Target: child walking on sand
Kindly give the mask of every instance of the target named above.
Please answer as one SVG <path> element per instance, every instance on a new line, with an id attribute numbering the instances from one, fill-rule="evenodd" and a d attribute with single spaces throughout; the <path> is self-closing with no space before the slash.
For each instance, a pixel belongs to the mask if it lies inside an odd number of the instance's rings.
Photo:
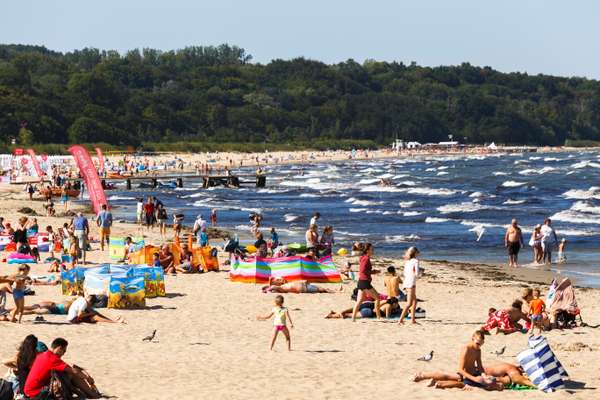
<path id="1" fill-rule="evenodd" d="M 274 345 L 279 332 L 283 332 L 284 336 L 285 336 L 288 348 L 288 351 L 291 351 L 291 344 L 290 333 L 285 322 L 289 320 L 291 329 L 294 327 L 291 317 L 287 308 L 283 306 L 284 300 L 283 296 L 279 295 L 275 297 L 275 306 L 272 310 L 271 313 L 265 316 L 258 316 L 257 319 L 262 321 L 270 319 L 272 317 L 274 317 L 274 326 L 273 333 L 270 345 L 270 350 L 273 350 Z"/>
<path id="2" fill-rule="evenodd" d="M 530 334 L 533 334 L 534 327 L 537 327 L 539 331 L 539 334 L 541 334 L 543 330 L 543 322 L 542 324 L 543 316 L 543 312 L 545 312 L 545 305 L 544 301 L 540 297 L 540 289 L 533 289 L 533 299 L 529 304 L 530 309 L 529 314 L 531 322 Z"/>

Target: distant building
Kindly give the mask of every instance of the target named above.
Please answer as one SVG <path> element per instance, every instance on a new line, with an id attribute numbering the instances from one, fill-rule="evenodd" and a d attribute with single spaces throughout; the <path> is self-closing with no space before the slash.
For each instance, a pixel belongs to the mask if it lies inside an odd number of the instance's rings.
<path id="1" fill-rule="evenodd" d="M 406 148 L 409 149 L 416 149 L 421 147 L 422 146 L 421 143 L 415 141 L 411 141 L 406 143 Z"/>

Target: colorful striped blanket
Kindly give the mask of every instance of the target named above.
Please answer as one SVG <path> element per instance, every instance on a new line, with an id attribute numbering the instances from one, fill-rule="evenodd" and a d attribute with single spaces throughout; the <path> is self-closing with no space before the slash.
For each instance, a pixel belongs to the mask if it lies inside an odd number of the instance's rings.
<path id="1" fill-rule="evenodd" d="M 234 282 L 253 283 L 268 283 L 270 277 L 277 277 L 284 278 L 289 281 L 305 280 L 309 282 L 334 283 L 341 283 L 341 277 L 333 262 L 331 256 L 324 257 L 317 261 L 313 261 L 305 257 L 297 256 L 292 257 L 272 258 L 266 258 L 250 257 L 245 260 L 237 258 L 232 258 L 231 263 L 230 280 Z"/>

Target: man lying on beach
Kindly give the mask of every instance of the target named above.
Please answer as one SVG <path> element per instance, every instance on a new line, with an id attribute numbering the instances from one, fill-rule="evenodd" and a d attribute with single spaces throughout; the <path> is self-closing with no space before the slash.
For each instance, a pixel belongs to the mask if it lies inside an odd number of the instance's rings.
<path id="1" fill-rule="evenodd" d="M 49 314 L 62 315 L 66 315 L 69 308 L 75 299 L 65 300 L 61 302 L 43 301 L 29 306 L 25 306 L 23 314 L 26 315 L 31 315 L 35 314 L 38 315 Z"/>
<path id="2" fill-rule="evenodd" d="M 380 306 L 380 312 L 385 315 L 386 319 L 394 316 L 399 317 L 401 310 L 397 298 L 389 298 L 389 299 L 381 301 Z M 372 301 L 364 301 L 360 306 L 356 318 L 373 318 L 375 315 L 374 309 L 376 304 Z M 340 312 L 330 311 L 325 317 L 325 319 L 343 319 L 352 317 L 353 307 Z"/>
<path id="3" fill-rule="evenodd" d="M 465 389 L 478 388 L 491 391 L 495 390 L 500 391 L 504 389 L 504 385 L 493 376 L 487 374 L 483 366 L 481 356 L 481 348 L 485 340 L 484 335 L 482 331 L 474 331 L 470 342 L 462 348 L 459 360 L 458 372 L 452 374 L 440 373 L 425 373 L 419 372 L 412 378 L 415 383 L 426 379 L 430 379 L 430 386 L 440 389 L 458 388 Z"/>
<path id="4" fill-rule="evenodd" d="M 268 285 L 263 287 L 262 290 L 265 293 L 335 293 L 336 291 L 330 289 L 322 288 L 316 285 L 309 283 L 305 280 L 289 282 L 284 278 L 274 277 L 270 277 Z M 340 292 L 344 288 L 340 287 Z"/>

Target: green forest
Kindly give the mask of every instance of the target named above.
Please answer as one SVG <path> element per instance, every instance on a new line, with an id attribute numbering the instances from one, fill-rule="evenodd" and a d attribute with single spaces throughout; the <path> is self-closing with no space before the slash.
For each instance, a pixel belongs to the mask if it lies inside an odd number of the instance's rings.
<path id="1" fill-rule="evenodd" d="M 499 72 L 491 68 L 470 65 L 430 67 L 394 62 L 365 61 L 361 64 L 351 60 L 332 65 L 308 59 L 274 60 L 267 64 L 252 63 L 252 57 L 244 49 L 230 45 L 189 47 L 172 51 L 150 49 L 132 50 L 125 54 L 91 48 L 62 53 L 38 46 L 18 45 L 0 45 L 0 143 L 4 146 L 17 145 L 89 143 L 136 147 L 150 143 L 191 145 L 196 144 L 300 145 L 325 144 L 334 148 L 336 143 L 390 144 L 394 138 L 427 142 L 447 140 L 449 135 L 468 144 L 495 142 L 505 144 L 558 145 L 600 141 L 600 82 L 583 78 Z"/>

